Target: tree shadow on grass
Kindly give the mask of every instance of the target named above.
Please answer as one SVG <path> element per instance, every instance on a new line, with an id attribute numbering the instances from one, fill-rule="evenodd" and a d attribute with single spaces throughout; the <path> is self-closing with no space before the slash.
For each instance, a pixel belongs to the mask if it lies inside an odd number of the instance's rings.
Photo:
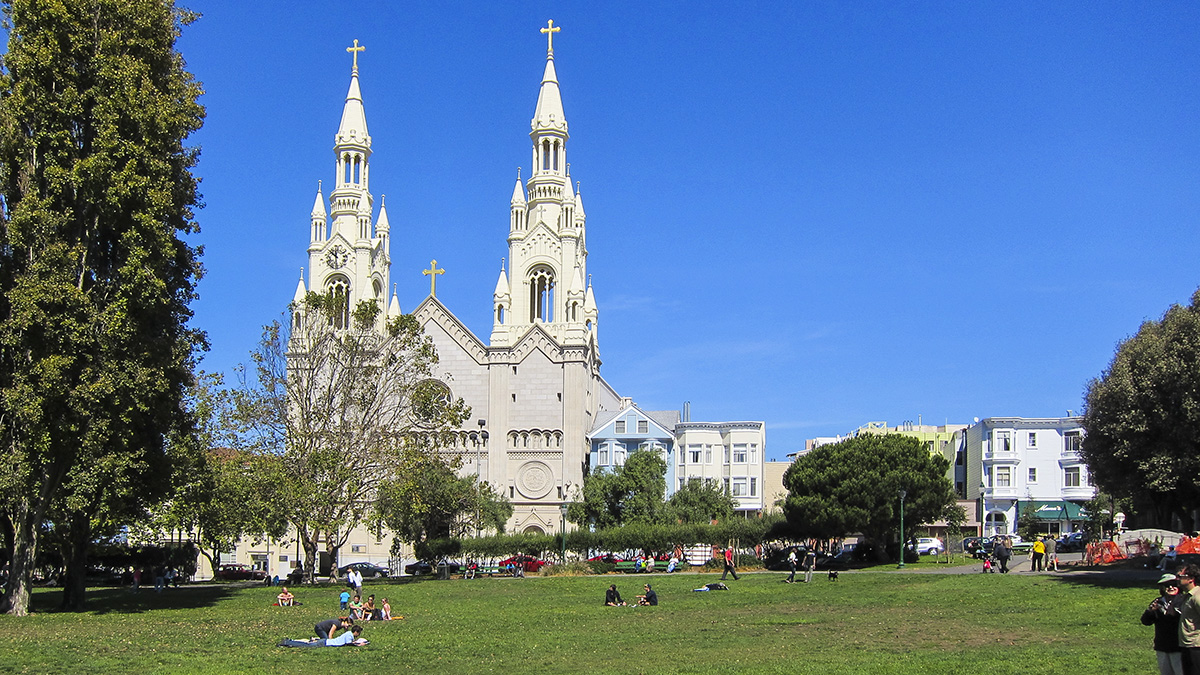
<path id="1" fill-rule="evenodd" d="M 89 587 L 86 592 L 84 608 L 78 612 L 99 615 L 114 613 L 125 614 L 135 614 L 154 610 L 191 609 L 214 606 L 233 595 L 239 588 L 225 584 L 189 584 L 184 586 L 169 588 L 157 594 L 152 587 L 135 593 L 126 587 Z M 31 609 L 38 613 L 57 613 L 71 611 L 59 609 L 62 599 L 62 589 L 48 588 L 35 593 L 31 600 Z"/>
<path id="2" fill-rule="evenodd" d="M 1145 588 L 1153 589 L 1155 583 L 1162 573 L 1157 570 L 1118 568 L 1109 569 L 1097 568 L 1092 568 L 1052 577 L 1065 584 L 1110 589 Z"/>

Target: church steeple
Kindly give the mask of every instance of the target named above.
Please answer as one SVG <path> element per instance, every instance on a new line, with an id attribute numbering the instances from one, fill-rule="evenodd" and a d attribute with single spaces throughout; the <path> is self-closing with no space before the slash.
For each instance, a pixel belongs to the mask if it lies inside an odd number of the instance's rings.
<path id="1" fill-rule="evenodd" d="M 514 344 L 532 325 L 539 325 L 563 344 L 582 344 L 587 341 L 589 329 L 583 308 L 587 293 L 582 281 L 586 276 L 585 223 L 576 193 L 571 189 L 566 150 L 569 135 L 554 58 L 553 38 L 561 29 L 550 22 L 540 31 L 547 36 L 547 55 L 531 125 L 530 135 L 533 165 L 529 180 L 523 184 L 519 175 L 510 200 L 509 260 L 511 265 L 507 274 L 502 270 L 494 298 L 493 346 Z"/>
<path id="2" fill-rule="evenodd" d="M 310 217 L 309 290 L 322 293 L 337 292 L 347 299 L 347 314 L 361 301 L 374 300 L 384 310 L 389 279 L 388 237 L 390 230 L 386 212 L 381 210 L 379 223 L 373 224 L 373 199 L 369 190 L 369 164 L 372 151 L 359 79 L 357 56 L 366 49 L 356 41 L 347 50 L 353 57 L 350 81 L 334 143 L 335 179 L 329 197 L 330 209 L 326 212 L 325 199 L 319 186 Z"/>

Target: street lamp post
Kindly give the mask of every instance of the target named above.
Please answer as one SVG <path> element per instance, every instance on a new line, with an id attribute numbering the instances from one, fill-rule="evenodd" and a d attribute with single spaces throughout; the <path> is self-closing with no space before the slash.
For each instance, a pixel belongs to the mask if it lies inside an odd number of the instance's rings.
<path id="1" fill-rule="evenodd" d="M 907 493 L 905 489 L 900 489 L 898 493 L 900 498 L 900 559 L 898 567 L 903 569 L 905 566 L 905 547 L 904 522 L 904 501 Z"/>
<path id="2" fill-rule="evenodd" d="M 560 504 L 562 535 L 561 533 L 562 545 L 562 560 L 565 565 L 566 562 L 566 550 L 565 527 L 565 522 L 568 511 L 568 502 L 564 502 Z"/>

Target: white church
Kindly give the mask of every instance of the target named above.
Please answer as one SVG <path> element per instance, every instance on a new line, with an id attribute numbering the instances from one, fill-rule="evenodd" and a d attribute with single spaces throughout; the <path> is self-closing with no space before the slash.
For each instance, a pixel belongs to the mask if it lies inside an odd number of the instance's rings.
<path id="1" fill-rule="evenodd" d="M 551 23 L 543 29 L 549 46 L 530 129 L 532 170 L 513 186 L 507 230 L 487 225 L 484 231 L 507 239 L 507 265 L 502 265 L 491 298 L 492 331 L 485 342 L 436 298 L 436 261 L 424 272 L 430 279 L 430 293 L 412 312 L 436 345 L 440 360 L 435 375 L 450 396 L 464 399 L 473 413 L 459 437 L 464 471 L 488 482 L 514 505 L 507 532 L 556 533 L 560 527 L 560 507 L 576 495 L 590 466 L 616 466 L 628 452 L 647 448 L 661 452 L 668 465 L 667 495 L 693 478 L 724 482 L 744 516 L 762 514 L 765 425 L 761 422 L 692 422 L 685 411 L 642 411 L 602 378 L 599 346 L 599 308 L 587 269 L 586 216 L 581 196 L 567 173 L 568 128 L 554 62 L 553 36 L 560 29 Z M 327 201 L 319 189 L 311 215 L 307 275 L 296 288 L 296 301 L 309 292 L 342 292 L 352 308 L 358 301 L 375 299 L 393 317 L 402 312 L 396 292 L 385 298 L 390 285 L 390 225 L 385 205 L 376 206 L 371 192 L 371 146 L 357 64 L 359 47 L 356 40 L 350 84 L 335 139 L 335 182 Z M 299 564 L 294 554 L 243 541 L 226 561 L 247 563 L 280 575 Z M 340 552 L 341 564 L 363 560 L 386 564 L 391 541 L 357 532 Z"/>

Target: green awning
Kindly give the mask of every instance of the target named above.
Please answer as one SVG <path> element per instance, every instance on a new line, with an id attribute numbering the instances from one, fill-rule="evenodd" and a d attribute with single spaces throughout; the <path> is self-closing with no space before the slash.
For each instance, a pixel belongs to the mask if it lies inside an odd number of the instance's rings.
<path id="1" fill-rule="evenodd" d="M 1037 520 L 1046 522 L 1069 521 L 1085 521 L 1088 517 L 1081 506 L 1075 503 L 1067 501 L 1042 501 L 1033 500 L 1021 503 L 1021 514 L 1032 510 Z"/>

